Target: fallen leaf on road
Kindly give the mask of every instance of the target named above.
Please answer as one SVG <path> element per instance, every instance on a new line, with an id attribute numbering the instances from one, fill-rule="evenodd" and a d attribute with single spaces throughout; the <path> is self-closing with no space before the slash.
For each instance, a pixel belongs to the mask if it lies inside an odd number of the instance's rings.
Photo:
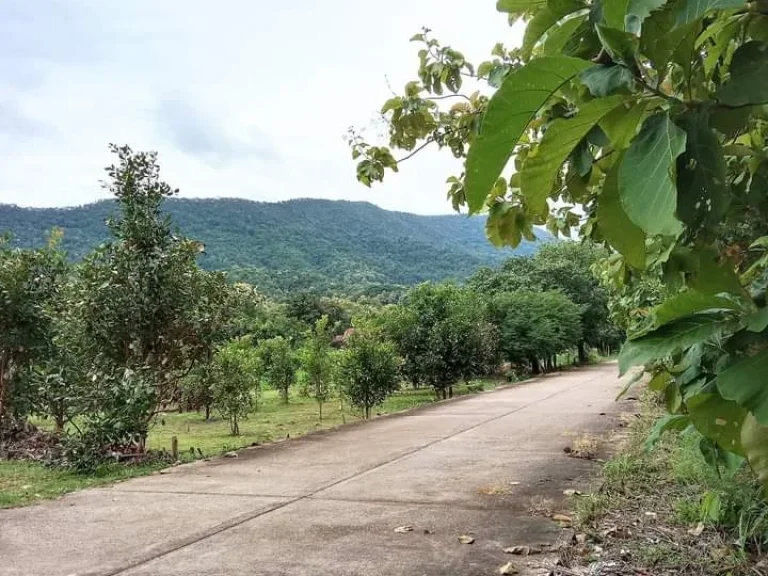
<path id="1" fill-rule="evenodd" d="M 573 520 L 571 517 L 561 514 L 554 514 L 551 518 L 553 519 L 552 520 L 561 524 L 565 524 L 570 525 L 572 524 Z"/>
<path id="2" fill-rule="evenodd" d="M 233 452 L 228 452 L 224 454 L 224 457 L 227 458 L 237 458 L 238 456 L 238 454 L 236 452 L 232 451 Z"/>
<path id="3" fill-rule="evenodd" d="M 701 535 L 703 532 L 705 527 L 704 523 L 700 522 L 696 527 L 689 530 L 688 532 L 689 534 L 697 537 Z"/>
<path id="4" fill-rule="evenodd" d="M 566 496 L 579 496 L 583 494 L 579 491 L 574 489 L 566 489 L 568 490 L 564 490 L 563 494 Z"/>
<path id="5" fill-rule="evenodd" d="M 583 533 L 582 533 L 575 535 L 575 542 L 580 545 L 584 545 L 586 543 L 587 539 L 587 535 Z"/>
<path id="6" fill-rule="evenodd" d="M 462 535 L 458 537 L 459 542 L 463 544 L 472 544 L 476 541 L 473 537 L 466 535 Z"/>
<path id="7" fill-rule="evenodd" d="M 412 532 L 414 527 L 407 525 L 403 526 L 395 527 L 394 532 L 397 533 L 403 533 Z"/>
<path id="8" fill-rule="evenodd" d="M 521 482 L 516 481 L 512 481 L 508 483 L 510 484 L 508 485 L 513 486 L 517 486 L 521 484 Z"/>
<path id="9" fill-rule="evenodd" d="M 504 552 L 508 554 L 517 555 L 528 556 L 531 552 L 530 546 L 513 546 L 504 549 Z"/>
<path id="10" fill-rule="evenodd" d="M 518 571 L 510 561 L 508 563 L 499 568 L 498 572 L 502 575 L 513 575 L 518 573 Z"/>

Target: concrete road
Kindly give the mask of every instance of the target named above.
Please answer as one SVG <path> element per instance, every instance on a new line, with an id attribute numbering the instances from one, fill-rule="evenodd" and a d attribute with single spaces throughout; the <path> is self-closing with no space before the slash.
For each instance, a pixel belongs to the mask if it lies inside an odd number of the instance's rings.
<path id="1" fill-rule="evenodd" d="M 32 507 L 0 511 L 0 576 L 59 576 L 332 575 L 489 575 L 511 559 L 502 549 L 515 544 L 556 544 L 560 529 L 540 513 L 563 506 L 563 489 L 585 487 L 595 464 L 566 456 L 563 451 L 576 434 L 608 432 L 625 406 L 613 401 L 620 386 L 613 363 L 546 377 L 524 384 L 447 402 L 398 415 L 242 452 L 239 458 L 202 462 L 174 468 L 171 473 L 136 479 L 107 488 L 84 491 Z M 459 544 L 459 535 L 473 535 L 475 544 Z M 412 532 L 395 533 L 399 526 L 413 526 Z"/>

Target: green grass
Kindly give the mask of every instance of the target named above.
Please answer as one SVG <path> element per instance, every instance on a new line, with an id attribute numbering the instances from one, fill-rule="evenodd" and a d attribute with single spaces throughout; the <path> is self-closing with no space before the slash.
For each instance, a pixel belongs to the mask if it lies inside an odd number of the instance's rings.
<path id="1" fill-rule="evenodd" d="M 280 440 L 289 436 L 293 438 L 312 432 L 360 420 L 359 412 L 345 404 L 342 411 L 338 398 L 324 404 L 322 421 L 319 417 L 317 402 L 294 395 L 287 405 L 281 402 L 276 391 L 265 390 L 259 402 L 258 410 L 240 423 L 241 436 L 231 436 L 228 421 L 215 414 L 207 422 L 201 413 L 168 413 L 160 414 L 148 437 L 148 448 L 156 450 L 170 450 L 172 437 L 177 436 L 181 460 L 190 461 L 203 456 L 208 457 L 249 446 Z M 158 464 L 141 466 L 115 465 L 103 467 L 96 475 L 84 475 L 49 467 L 33 462 L 0 461 L 0 508 L 25 505 L 39 500 L 53 498 L 80 489 L 107 484 L 129 478 L 148 474 L 162 467 Z M 391 414 L 435 402 L 437 398 L 431 389 L 403 389 L 390 397 L 379 407 L 372 412 L 376 415 Z M 454 395 L 470 394 L 465 384 L 454 388 Z M 496 388 L 497 381 L 483 380 L 485 390 Z M 42 426 L 50 426 L 48 421 L 35 422 Z"/>
<path id="2" fill-rule="evenodd" d="M 644 569 L 653 568 L 669 573 L 686 574 L 728 573 L 733 575 L 750 573 L 750 558 L 760 558 L 768 549 L 768 506 L 755 479 L 746 466 L 733 476 L 721 475 L 706 463 L 698 448 L 700 436 L 695 432 L 665 434 L 652 452 L 645 450 L 645 441 L 656 419 L 662 411 L 652 394 L 646 393 L 642 399 L 643 413 L 629 427 L 628 434 L 619 453 L 603 466 L 600 491 L 574 499 L 575 515 L 581 528 L 596 533 L 616 522 L 626 522 L 634 532 L 637 526 L 648 522 L 645 512 L 658 513 L 658 525 L 663 531 L 650 534 L 664 534 L 675 543 L 670 549 L 663 539 L 650 545 L 647 537 L 638 537 L 637 542 L 623 541 L 621 546 L 632 550 L 633 556 Z M 718 559 L 700 552 L 702 547 L 728 551 L 724 557 Z M 720 504 L 714 516 L 708 515 L 709 508 L 702 505 L 714 496 Z M 705 531 L 699 538 L 692 537 L 689 531 L 701 522 L 705 523 Z"/>
<path id="3" fill-rule="evenodd" d="M 39 500 L 55 498 L 72 491 L 107 484 L 137 476 L 145 475 L 162 467 L 158 465 L 130 466 L 113 465 L 102 467 L 97 474 L 86 476 L 69 471 L 54 469 L 35 462 L 15 461 L 0 461 L 0 508 L 26 505 Z"/>

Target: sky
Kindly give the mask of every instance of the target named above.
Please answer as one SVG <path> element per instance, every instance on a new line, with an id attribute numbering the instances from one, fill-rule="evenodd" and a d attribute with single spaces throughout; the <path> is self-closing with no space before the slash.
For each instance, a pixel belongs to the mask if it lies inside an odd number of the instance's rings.
<path id="1" fill-rule="evenodd" d="M 426 152 L 403 164 L 401 172 L 370 190 L 357 183 L 345 135 L 350 126 L 360 127 L 371 141 L 382 135 L 375 114 L 385 100 L 416 76 L 418 47 L 407 40 L 425 24 L 444 43 L 462 51 L 476 64 L 486 58 L 497 40 L 511 46 L 520 42 L 520 30 L 508 27 L 505 15 L 495 12 L 493 0 L 389 0 L 385 3 L 360 0 L 204 0 L 1 0 L 0 5 L 0 202 L 39 207 L 79 205 L 107 197 L 99 184 L 111 159 L 107 143 L 127 144 L 136 150 L 157 150 L 164 180 L 181 191 L 181 197 L 237 197 L 266 202 L 306 197 L 368 201 L 389 209 L 426 214 L 449 213 L 445 179 L 461 169 L 449 152 Z"/>

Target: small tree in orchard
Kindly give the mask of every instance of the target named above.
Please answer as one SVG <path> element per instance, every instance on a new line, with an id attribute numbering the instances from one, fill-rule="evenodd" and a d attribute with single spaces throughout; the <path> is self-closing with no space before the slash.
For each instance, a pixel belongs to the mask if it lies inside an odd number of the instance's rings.
<path id="1" fill-rule="evenodd" d="M 258 349 L 264 371 L 264 375 L 271 386 L 279 392 L 283 403 L 287 404 L 289 400 L 289 390 L 296 380 L 296 372 L 299 366 L 298 358 L 289 341 L 280 336 L 260 342 Z"/>
<path id="2" fill-rule="evenodd" d="M 384 319 L 384 331 L 396 346 L 399 354 L 403 359 L 402 372 L 405 378 L 412 383 L 432 386 L 436 392 L 447 398 L 453 385 L 461 379 L 484 375 L 495 367 L 498 333 L 487 319 L 487 306 L 480 296 L 471 290 L 447 284 L 440 285 L 425 284 L 415 288 L 408 293 L 403 304 L 390 310 Z"/>
<path id="3" fill-rule="evenodd" d="M 169 216 L 162 212 L 163 201 L 177 192 L 161 180 L 155 153 L 133 152 L 130 148 L 111 146 L 118 162 L 107 169 L 110 180 L 105 186 L 114 194 L 119 213 L 106 222 L 113 238 L 81 264 L 74 311 L 82 323 L 83 349 L 92 391 L 91 427 L 94 443 L 122 444 L 133 442 L 143 447 L 151 420 L 161 406 L 180 400 L 180 380 L 210 351 L 212 335 L 225 320 L 221 298 L 226 293 L 223 275 L 202 272 L 195 263 L 203 245 L 174 234 Z"/>
<path id="4" fill-rule="evenodd" d="M 331 343 L 332 339 L 332 334 L 330 330 L 328 316 L 323 316 L 315 322 L 314 329 L 307 333 L 305 344 L 300 352 L 301 365 L 306 375 L 306 382 L 308 386 L 309 395 L 318 403 L 319 417 L 322 421 L 323 404 L 327 401 L 331 394 L 333 363 Z"/>
<path id="5" fill-rule="evenodd" d="M 231 435 L 236 436 L 240 435 L 239 422 L 248 416 L 253 409 L 260 393 L 261 365 L 258 352 L 252 345 L 250 338 L 243 337 L 231 341 L 219 348 L 214 355 L 211 372 L 213 379 L 213 404 L 223 417 L 229 419 Z"/>
<path id="6" fill-rule="evenodd" d="M 662 282 L 656 307 L 626 310 L 629 341 L 620 353 L 620 371 L 642 364 L 653 376 L 652 387 L 672 400 L 656 431 L 693 427 L 703 436 L 702 451 L 711 463 L 738 462 L 725 453 L 743 454 L 768 488 L 768 397 L 765 373 L 768 368 L 768 308 L 764 291 L 768 282 L 768 121 L 768 17 L 765 2 L 680 0 L 627 2 L 618 0 L 558 2 L 498 0 L 497 8 L 512 20 L 527 22 L 521 48 L 510 50 L 498 43 L 490 59 L 474 67 L 460 51 L 442 45 L 425 31 L 412 39 L 420 44 L 417 78 L 381 107 L 389 130 L 389 146 L 371 146 L 354 133 L 350 140 L 359 180 L 368 186 L 399 166 L 391 149 L 401 149 L 405 160 L 428 144 L 444 148 L 463 161 L 459 174 L 448 179 L 453 206 L 487 214 L 487 234 L 494 244 L 515 246 L 539 224 L 564 235 L 576 232 L 616 251 L 600 266 L 603 282 L 622 291 L 629 286 L 622 305 L 644 304 L 645 295 L 633 296 L 633 286 L 645 291 L 648 277 Z M 461 93 L 466 75 L 488 84 L 487 91 Z"/>
<path id="7" fill-rule="evenodd" d="M 518 365 L 530 365 L 532 372 L 537 374 L 547 367 L 554 367 L 552 359 L 556 354 L 576 348 L 581 341 L 581 331 L 580 308 L 560 292 L 543 292 L 518 291 L 500 293 L 494 298 L 491 306 L 500 330 L 501 349 L 504 359 Z"/>
<path id="8" fill-rule="evenodd" d="M 382 341 L 372 335 L 358 331 L 348 339 L 348 346 L 341 356 L 339 368 L 339 378 L 345 395 L 352 405 L 360 409 L 365 419 L 370 418 L 372 408 L 382 403 L 387 397 L 398 389 L 398 359 L 394 348 L 390 343 Z"/>
<path id="9" fill-rule="evenodd" d="M 30 250 L 14 249 L 9 246 L 8 238 L 0 237 L 0 439 L 15 428 L 14 421 L 29 414 L 38 399 L 34 389 L 34 378 L 30 379 L 31 369 L 35 362 L 42 362 L 51 352 L 51 308 L 60 291 L 67 268 L 64 255 L 58 248 L 58 234 L 53 234 L 48 247 L 41 250 Z"/>

